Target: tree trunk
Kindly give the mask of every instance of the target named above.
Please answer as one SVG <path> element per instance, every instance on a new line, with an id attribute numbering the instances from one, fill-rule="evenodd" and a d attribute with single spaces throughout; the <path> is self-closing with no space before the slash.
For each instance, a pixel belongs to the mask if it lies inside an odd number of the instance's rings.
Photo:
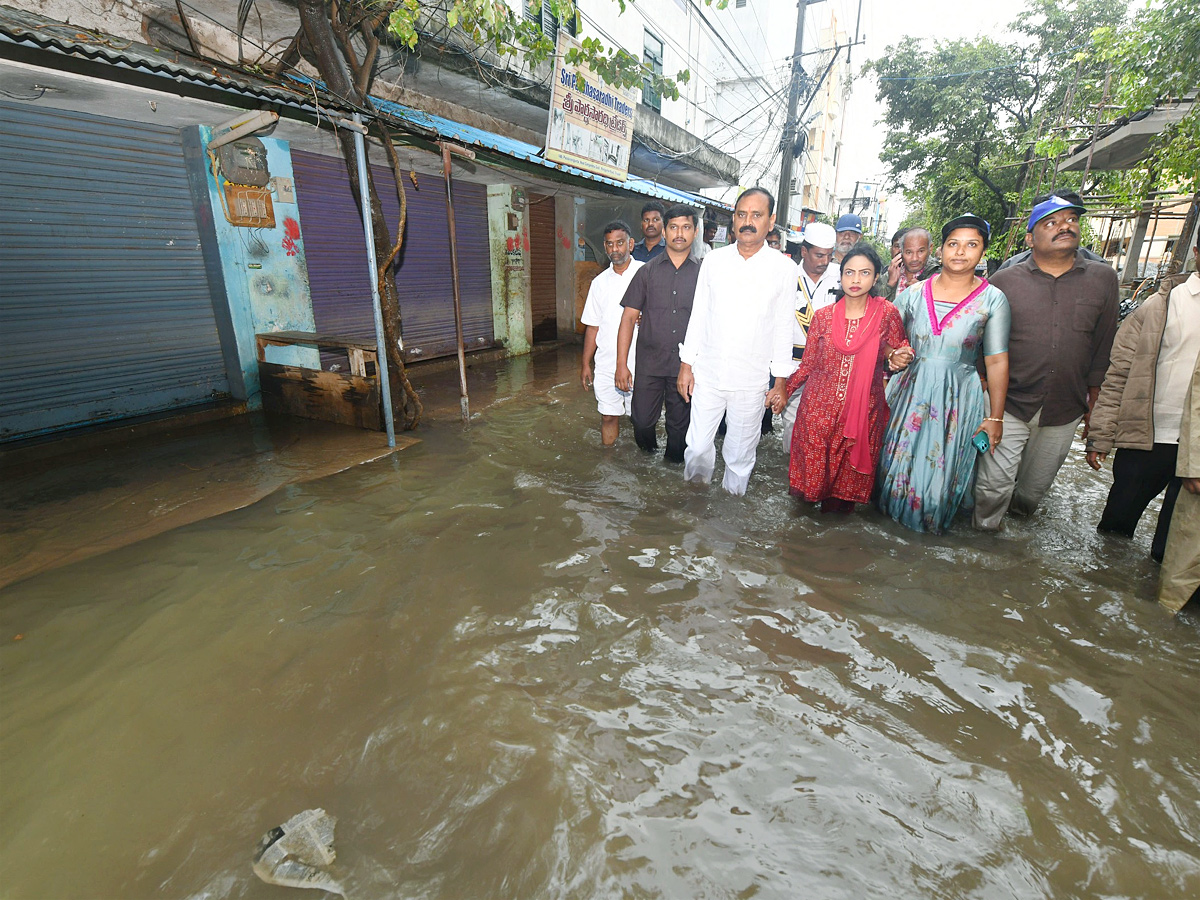
<path id="1" fill-rule="evenodd" d="M 371 208 L 376 256 L 382 265 L 380 273 L 381 304 L 394 417 L 402 430 L 410 430 L 418 424 L 423 409 L 407 377 L 401 338 L 401 317 L 393 267 L 386 262 L 394 259 L 403 239 L 403 222 L 394 248 L 369 164 L 367 170 L 367 187 Z M 330 92 L 359 108 L 371 108 L 366 93 L 359 90 L 349 62 L 338 48 L 327 0 L 298 0 L 298 8 L 305 37 L 314 54 L 319 72 Z M 343 128 L 337 135 L 356 205 L 361 208 L 359 180 L 353 135 Z M 397 172 L 396 189 L 402 193 L 403 187 Z"/>

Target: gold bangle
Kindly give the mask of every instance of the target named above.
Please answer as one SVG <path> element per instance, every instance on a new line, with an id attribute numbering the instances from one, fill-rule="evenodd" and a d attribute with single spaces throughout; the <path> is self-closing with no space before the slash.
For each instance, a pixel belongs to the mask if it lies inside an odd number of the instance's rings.
<path id="1" fill-rule="evenodd" d="M 1003 418 L 988 417 L 984 417 L 983 421 L 989 421 L 1003 423 Z"/>

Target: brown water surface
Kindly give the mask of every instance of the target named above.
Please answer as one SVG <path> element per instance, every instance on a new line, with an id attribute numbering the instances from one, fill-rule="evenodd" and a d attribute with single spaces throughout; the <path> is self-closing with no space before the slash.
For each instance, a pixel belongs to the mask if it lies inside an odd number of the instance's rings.
<path id="1" fill-rule="evenodd" d="M 870 511 L 825 518 L 786 496 L 785 456 L 775 440 L 764 441 L 747 498 L 682 484 L 679 470 L 638 452 L 626 427 L 615 450 L 601 450 L 594 404 L 576 383 L 577 352 L 569 349 L 472 373 L 474 424 L 460 427 L 452 374 L 426 386 L 431 419 L 404 453 L 275 493 L 251 506 L 33 577 L 0 592 L 0 894 L 12 898 L 281 898 L 306 894 L 258 882 L 249 865 L 258 837 L 299 810 L 320 805 L 338 817 L 338 872 L 355 898 L 1179 898 L 1200 896 L 1200 635 L 1194 616 L 1169 617 L 1153 603 L 1155 568 L 1146 557 L 1150 519 L 1132 544 L 1094 533 L 1108 482 L 1073 459 L 1039 514 L 990 537 L 961 528 L 944 538 L 914 534 Z"/>

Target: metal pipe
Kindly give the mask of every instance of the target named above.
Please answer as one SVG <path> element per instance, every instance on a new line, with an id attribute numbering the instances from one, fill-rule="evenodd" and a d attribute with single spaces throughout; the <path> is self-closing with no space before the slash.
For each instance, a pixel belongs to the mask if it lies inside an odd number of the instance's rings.
<path id="1" fill-rule="evenodd" d="M 395 447 L 395 437 L 393 415 L 390 392 L 388 356 L 382 315 L 381 300 L 378 287 L 378 266 L 374 241 L 372 216 L 367 177 L 367 167 L 364 135 L 365 131 L 360 115 L 354 112 L 353 121 L 358 127 L 353 129 L 358 173 L 360 199 L 372 295 L 377 355 L 376 366 L 382 398 L 384 420 L 388 447 Z"/>
<path id="2" fill-rule="evenodd" d="M 473 151 L 452 147 L 445 142 L 439 142 L 442 152 L 443 172 L 446 191 L 448 227 L 450 251 L 457 354 L 460 384 L 460 402 L 462 419 L 465 424 L 469 424 L 470 417 L 468 393 L 465 370 L 465 355 L 457 248 L 456 225 L 453 203 L 452 192 L 451 162 L 450 158 L 452 149 L 461 155 L 474 159 Z"/>

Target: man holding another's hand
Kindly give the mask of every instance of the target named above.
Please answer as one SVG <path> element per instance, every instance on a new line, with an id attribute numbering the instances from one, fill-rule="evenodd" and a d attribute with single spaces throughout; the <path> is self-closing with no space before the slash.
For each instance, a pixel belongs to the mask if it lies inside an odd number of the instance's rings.
<path id="1" fill-rule="evenodd" d="M 692 404 L 684 461 L 684 478 L 690 481 L 711 482 L 716 458 L 715 437 L 723 415 L 728 423 L 722 453 L 725 465 L 722 487 L 732 495 L 745 495 L 761 433 L 760 421 L 765 406 L 781 413 L 785 403 L 784 381 L 792 371 L 793 328 L 798 272 L 792 260 L 768 247 L 765 240 L 775 221 L 773 196 L 763 188 L 749 188 L 738 198 L 733 215 L 733 234 L 737 242 L 713 251 L 707 256 L 699 274 L 692 314 L 680 355 L 678 390 L 681 397 Z M 769 391 L 763 385 L 774 379 Z"/>

